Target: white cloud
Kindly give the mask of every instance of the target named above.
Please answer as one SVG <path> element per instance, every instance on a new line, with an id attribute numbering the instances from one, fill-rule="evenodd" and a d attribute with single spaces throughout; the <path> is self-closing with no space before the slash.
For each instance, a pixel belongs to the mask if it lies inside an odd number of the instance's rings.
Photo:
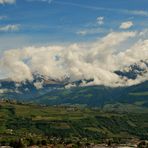
<path id="1" fill-rule="evenodd" d="M 97 23 L 97 29 L 96 27 L 94 28 L 89 28 L 77 31 L 76 34 L 84 36 L 87 35 L 95 34 L 108 32 L 107 31 L 107 29 L 102 28 L 98 28 L 98 25 L 103 25 L 104 23 L 104 17 L 102 16 L 98 16 L 100 17 L 97 17 L 95 24 L 96 25 Z"/>
<path id="2" fill-rule="evenodd" d="M 87 35 L 95 34 L 108 32 L 107 31 L 107 30 L 102 28 L 92 28 L 90 29 L 80 30 L 76 32 L 76 34 L 84 36 Z"/>
<path id="3" fill-rule="evenodd" d="M 133 26 L 133 22 L 132 21 L 129 21 L 121 23 L 120 28 L 123 29 L 128 29 L 132 27 Z"/>
<path id="4" fill-rule="evenodd" d="M 123 12 L 133 15 L 146 16 L 148 16 L 148 11 L 140 10 L 122 10 Z"/>
<path id="5" fill-rule="evenodd" d="M 77 3 L 68 2 L 58 1 L 53 2 L 60 5 L 68 5 L 78 7 L 87 9 L 92 10 L 97 10 L 95 11 L 100 10 L 101 10 L 113 12 L 118 13 L 122 13 L 130 15 L 141 16 L 147 17 L 148 15 L 148 11 L 142 10 L 136 10 L 122 9 L 117 9 L 109 8 L 101 7 L 86 5 L 79 4 Z"/>
<path id="6" fill-rule="evenodd" d="M 17 24 L 16 26 L 16 24 L 14 25 L 9 24 L 11 25 L 1 26 L 0 27 L 0 32 L 11 32 L 18 31 L 20 29 L 20 25 Z"/>
<path id="7" fill-rule="evenodd" d="M 29 2 L 36 2 L 34 1 L 39 2 L 48 2 L 50 4 L 55 0 L 26 0 Z"/>
<path id="8" fill-rule="evenodd" d="M 97 17 L 96 21 L 97 19 L 97 24 L 102 25 L 104 24 L 104 17 L 102 16 L 101 16 Z"/>
<path id="9" fill-rule="evenodd" d="M 0 89 L 0 94 L 2 94 L 8 92 L 8 89 Z"/>
<path id="10" fill-rule="evenodd" d="M 72 84 L 70 83 L 66 85 L 65 88 L 67 89 L 71 88 L 76 87 L 76 84 Z"/>
<path id="11" fill-rule="evenodd" d="M 16 89 L 17 90 L 7 89 L 0 89 L 0 94 L 7 93 L 12 93 L 16 92 L 17 93 L 21 93 Z"/>
<path id="12" fill-rule="evenodd" d="M 0 4 L 14 4 L 16 1 L 17 0 L 0 0 Z"/>
<path id="13" fill-rule="evenodd" d="M 38 73 L 53 79 L 60 80 L 66 76 L 70 77 L 70 81 L 73 81 L 83 79 L 93 79 L 95 80 L 88 85 L 100 84 L 110 86 L 120 86 L 131 85 L 139 83 L 144 80 L 148 80 L 147 73 L 142 77 L 139 76 L 136 80 L 133 80 L 122 78 L 115 74 L 114 71 L 117 70 L 122 69 L 124 66 L 132 64 L 139 61 L 148 59 L 148 40 L 140 40 L 139 33 L 135 32 L 112 32 L 105 36 L 106 37 L 101 38 L 96 41 L 89 43 L 83 43 L 66 45 L 60 46 L 34 47 L 27 47 L 20 50 L 16 49 L 3 52 L 5 53 L 1 56 L 0 65 L 0 72 L 5 73 L 5 76 L 10 78 L 15 81 L 19 81 L 32 80 L 32 74 L 37 72 Z M 130 38 L 137 38 L 139 35 L 139 41 L 136 40 L 131 46 L 131 47 L 121 52 L 120 49 L 121 44 L 123 43 L 129 42 Z M 41 88 L 41 83 L 35 83 L 35 87 Z"/>
<path id="14" fill-rule="evenodd" d="M 43 82 L 34 82 L 34 87 L 35 85 L 36 89 L 41 89 L 43 86 Z"/>

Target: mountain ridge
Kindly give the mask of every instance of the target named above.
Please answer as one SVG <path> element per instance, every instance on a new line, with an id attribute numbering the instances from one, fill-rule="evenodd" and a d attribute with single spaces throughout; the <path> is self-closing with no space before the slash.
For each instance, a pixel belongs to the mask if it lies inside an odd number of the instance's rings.
<path id="1" fill-rule="evenodd" d="M 34 80 L 32 81 L 18 82 L 11 81 L 10 79 L 0 80 L 0 98 L 17 99 L 17 100 L 32 101 L 38 103 L 51 105 L 68 104 L 81 104 L 91 106 L 102 106 L 106 104 L 107 103 L 112 103 L 119 102 L 132 103 L 137 101 L 135 100 L 141 101 L 145 101 L 146 104 L 147 102 L 148 97 L 147 95 L 143 96 L 144 95 L 140 96 L 132 95 L 132 93 L 144 93 L 148 92 L 148 81 L 146 80 L 141 82 L 141 83 L 130 86 L 122 86 L 114 87 L 101 85 L 86 85 L 92 82 L 93 82 L 93 79 L 86 80 L 86 79 L 82 80 L 72 81 L 71 82 L 69 77 L 66 77 L 61 80 L 57 80 L 49 78 L 49 77 L 37 74 L 34 74 Z M 148 66 L 148 62 L 146 61 L 141 61 L 143 60 L 139 61 L 139 62 L 124 68 L 119 71 L 115 71 L 116 74 L 125 79 L 129 79 L 134 80 L 140 76 L 142 77 L 146 72 L 147 74 Z"/>

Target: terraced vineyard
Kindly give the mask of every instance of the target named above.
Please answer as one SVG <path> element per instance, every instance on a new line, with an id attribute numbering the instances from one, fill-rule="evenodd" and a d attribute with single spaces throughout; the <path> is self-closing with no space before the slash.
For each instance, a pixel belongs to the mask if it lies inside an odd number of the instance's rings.
<path id="1" fill-rule="evenodd" d="M 0 143 L 9 143 L 13 140 L 18 139 L 22 139 L 25 141 L 28 139 L 36 139 L 35 142 L 42 140 L 46 140 L 46 142 L 51 143 L 58 143 L 62 142 L 69 143 L 76 143 L 80 142 L 89 143 L 101 143 L 109 140 L 110 139 L 117 143 L 123 143 L 126 141 L 133 139 L 148 139 L 148 111 L 144 109 L 142 113 L 135 109 L 133 113 L 132 110 L 120 111 L 115 110 L 115 107 L 112 111 L 110 105 L 107 107 L 111 109 L 110 110 L 106 108 L 102 109 L 96 108 L 88 108 L 77 106 L 51 106 L 53 107 L 46 106 L 42 106 L 30 104 L 25 104 L 9 101 L 5 101 L 1 102 L 0 109 Z"/>

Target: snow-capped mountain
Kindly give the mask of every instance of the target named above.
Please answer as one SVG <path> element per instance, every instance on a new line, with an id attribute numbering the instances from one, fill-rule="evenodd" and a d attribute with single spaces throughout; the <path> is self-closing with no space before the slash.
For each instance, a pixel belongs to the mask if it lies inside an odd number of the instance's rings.
<path id="1" fill-rule="evenodd" d="M 148 73 L 148 60 L 142 61 L 144 60 L 142 60 L 138 62 L 129 66 L 126 66 L 122 69 L 118 71 L 116 71 L 114 72 L 122 77 L 125 77 L 129 79 L 135 79 L 139 76 L 143 76 L 144 74 Z"/>
<path id="2" fill-rule="evenodd" d="M 52 91 L 56 89 L 59 89 L 64 88 L 64 83 L 66 82 L 62 81 L 56 80 L 48 78 L 48 77 L 36 74 L 35 73 L 33 81 L 16 82 L 12 81 L 9 79 L 1 80 L 0 83 L 0 94 L 1 98 L 3 96 L 9 98 L 19 98 L 21 97 L 23 99 L 31 99 L 37 96 L 39 96 L 48 92 Z"/>

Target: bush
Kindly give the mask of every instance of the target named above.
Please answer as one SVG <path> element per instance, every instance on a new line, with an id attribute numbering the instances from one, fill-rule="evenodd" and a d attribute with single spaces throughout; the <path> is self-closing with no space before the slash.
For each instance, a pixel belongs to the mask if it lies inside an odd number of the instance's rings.
<path id="1" fill-rule="evenodd" d="M 10 142 L 9 146 L 13 147 L 14 148 L 25 148 L 26 147 L 22 140 L 20 138 L 19 140 L 15 140 Z"/>
<path id="2" fill-rule="evenodd" d="M 41 143 L 43 145 L 47 145 L 47 141 L 46 140 L 42 140 Z"/>

